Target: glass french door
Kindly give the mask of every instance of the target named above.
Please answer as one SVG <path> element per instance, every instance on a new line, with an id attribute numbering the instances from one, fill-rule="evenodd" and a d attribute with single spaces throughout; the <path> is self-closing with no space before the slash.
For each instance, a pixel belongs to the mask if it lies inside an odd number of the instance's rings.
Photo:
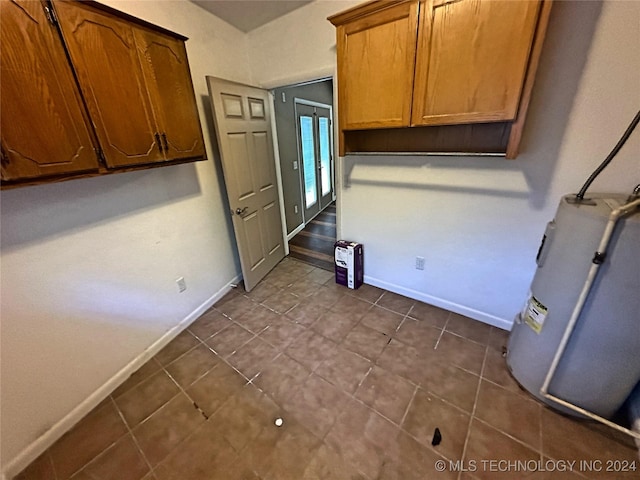
<path id="1" fill-rule="evenodd" d="M 331 124 L 332 106 L 296 99 L 296 116 L 299 160 L 303 198 L 303 211 L 305 223 L 309 221 L 333 201 L 334 183 L 334 170 L 332 140 L 332 128 Z"/>

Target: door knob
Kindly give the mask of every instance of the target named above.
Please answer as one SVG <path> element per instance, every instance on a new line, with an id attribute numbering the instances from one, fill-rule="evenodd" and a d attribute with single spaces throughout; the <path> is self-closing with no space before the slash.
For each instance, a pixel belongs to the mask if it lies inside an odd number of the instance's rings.
<path id="1" fill-rule="evenodd" d="M 238 207 L 235 211 L 236 214 L 239 215 L 243 215 L 246 211 L 249 208 L 247 207 L 242 208 L 242 209 Z"/>

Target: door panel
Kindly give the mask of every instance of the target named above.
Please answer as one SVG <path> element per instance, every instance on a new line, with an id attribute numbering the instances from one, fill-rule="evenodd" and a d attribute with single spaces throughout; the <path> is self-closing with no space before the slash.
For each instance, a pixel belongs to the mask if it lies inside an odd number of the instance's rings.
<path id="1" fill-rule="evenodd" d="M 139 60 L 133 30 L 127 23 L 92 9 L 80 3 L 69 3 L 57 1 L 55 5 L 63 35 L 77 72 L 80 85 L 96 128 L 96 132 L 109 166 L 124 166 L 164 161 L 164 155 L 156 135 L 158 128 L 150 104 L 147 87 Z M 121 109 L 126 104 L 126 110 Z"/>
<path id="2" fill-rule="evenodd" d="M 264 90 L 208 76 L 207 80 L 214 116 L 217 137 L 238 248 L 246 290 L 250 291 L 284 256 L 284 242 L 273 150 L 273 137 L 271 129 L 268 93 Z"/>
<path id="3" fill-rule="evenodd" d="M 416 58 L 415 83 L 412 117 L 412 125 L 501 121 L 515 119 L 528 63 L 532 39 L 535 33 L 540 3 L 535 1 L 458 0 L 460 1 L 427 2 L 421 10 L 419 41 Z"/>
<path id="4" fill-rule="evenodd" d="M 318 183 L 318 192 L 320 200 L 320 210 L 326 208 L 333 200 L 333 156 L 331 124 L 331 110 L 327 108 L 316 107 L 317 120 L 318 156 L 319 156 L 318 163 L 319 178 Z"/>
<path id="5" fill-rule="evenodd" d="M 40 1 L 1 1 L 0 6 L 0 17 L 3 23 L 0 29 L 1 67 L 0 97 L 1 101 L 0 118 L 3 156 L 2 176 L 4 180 L 32 178 L 71 172 L 98 170 L 98 162 L 89 131 L 88 123 L 75 81 L 62 44 L 54 26 L 47 21 Z"/>
<path id="6" fill-rule="evenodd" d="M 204 145 L 197 107 L 192 85 L 184 42 L 155 32 L 140 29 L 133 32 L 138 46 L 147 83 L 154 83 L 157 87 L 151 90 L 155 97 L 153 103 L 157 110 L 155 113 L 159 123 L 161 132 L 165 136 L 168 158 L 175 159 L 197 157 L 201 157 L 205 155 Z M 159 92 L 171 92 L 171 96 Z"/>

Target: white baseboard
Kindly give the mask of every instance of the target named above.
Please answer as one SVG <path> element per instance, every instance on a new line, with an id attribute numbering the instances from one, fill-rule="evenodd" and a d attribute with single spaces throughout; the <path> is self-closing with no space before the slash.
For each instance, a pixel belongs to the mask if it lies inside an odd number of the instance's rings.
<path id="1" fill-rule="evenodd" d="M 445 309 L 496 327 L 510 332 L 513 322 L 512 320 L 508 320 L 483 312 L 446 300 L 428 295 L 421 292 L 387 282 L 365 275 L 364 280 L 365 283 L 417 300 Z"/>
<path id="2" fill-rule="evenodd" d="M 304 229 L 305 225 L 304 222 L 297 227 L 290 233 L 287 236 L 287 241 L 289 241 L 296 235 L 301 231 Z"/>
<path id="3" fill-rule="evenodd" d="M 132 374 L 148 361 L 194 321 L 232 289 L 232 285 L 237 284 L 243 276 L 238 275 L 189 314 L 178 324 L 169 330 L 138 356 L 125 366 L 112 377 L 42 435 L 24 449 L 3 468 L 0 474 L 0 480 L 10 479 L 19 473 L 43 453 L 62 436 L 106 398 Z"/>

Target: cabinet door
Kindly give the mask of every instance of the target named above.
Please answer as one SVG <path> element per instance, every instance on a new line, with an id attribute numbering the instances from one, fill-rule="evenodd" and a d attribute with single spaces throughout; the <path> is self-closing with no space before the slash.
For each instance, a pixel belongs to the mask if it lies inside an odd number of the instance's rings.
<path id="1" fill-rule="evenodd" d="M 2 180 L 26 179 L 75 172 L 98 170 L 98 163 L 85 114 L 73 75 L 55 27 L 48 22 L 41 3 L 37 1 L 13 1 L 0 1 L 0 64 L 1 68 L 0 97 L 0 115 L 2 151 Z"/>
<path id="2" fill-rule="evenodd" d="M 356 19 L 338 27 L 337 33 L 338 43 L 338 80 L 340 125 L 343 130 L 354 129 L 408 126 L 410 118 L 416 40 L 418 0 L 399 4 Z"/>
<path id="3" fill-rule="evenodd" d="M 156 122 L 151 108 L 148 90 L 139 60 L 132 27 L 129 23 L 92 8 L 80 2 L 54 1 L 59 21 L 67 47 L 77 74 L 81 89 L 88 106 L 108 166 L 113 167 L 134 165 L 164 161 L 165 157 Z"/>
<path id="4" fill-rule="evenodd" d="M 152 95 L 154 113 L 159 122 L 161 133 L 165 141 L 166 155 L 170 160 L 188 158 L 203 157 L 205 153 L 203 138 L 184 42 L 177 39 L 141 28 L 133 28 L 140 55 L 143 71 L 146 77 Z"/>
<path id="5" fill-rule="evenodd" d="M 412 118 L 412 125 L 423 125 L 503 121 L 513 120 L 516 116 L 536 26 L 540 3 L 536 1 L 466 0 L 426 0 L 421 6 Z"/>

